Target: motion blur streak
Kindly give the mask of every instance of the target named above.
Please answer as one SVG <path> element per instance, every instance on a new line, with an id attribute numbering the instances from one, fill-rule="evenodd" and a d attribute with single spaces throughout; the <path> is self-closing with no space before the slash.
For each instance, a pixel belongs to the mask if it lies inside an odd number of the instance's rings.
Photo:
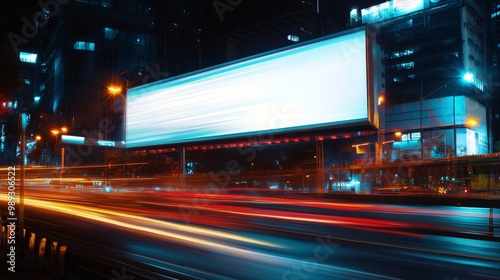
<path id="1" fill-rule="evenodd" d="M 233 214 L 260 217 L 307 222 L 316 223 L 333 224 L 342 226 L 343 225 L 353 225 L 369 227 L 409 227 L 414 225 L 406 223 L 379 220 L 362 218 L 352 218 L 339 216 L 299 213 L 295 212 L 295 213 L 280 211 L 260 210 L 241 207 L 231 207 L 218 205 L 216 209 L 212 209 L 213 211 L 224 212 Z"/>
<path id="2" fill-rule="evenodd" d="M 170 197 L 180 196 L 203 200 L 206 199 L 215 200 L 215 199 L 234 202 L 241 202 L 259 204 L 259 203 L 283 205 L 301 206 L 306 207 L 312 207 L 324 209 L 340 210 L 353 211 L 391 213 L 409 215 L 432 215 L 436 216 L 449 215 L 456 215 L 456 212 L 448 210 L 427 209 L 420 207 L 389 205 L 380 205 L 351 202 L 347 203 L 343 202 L 329 202 L 313 200 L 309 200 L 301 197 L 300 200 L 287 198 L 281 198 L 258 196 L 252 196 L 252 201 L 248 201 L 248 196 L 244 195 L 224 194 L 190 193 L 180 193 L 176 194 L 170 192 L 166 194 Z M 469 207 L 461 207 L 460 217 L 487 217 L 488 214 L 482 213 L 477 213 L 477 209 Z M 500 214 L 493 215 L 495 219 L 500 218 Z"/>
<path id="3" fill-rule="evenodd" d="M 126 214 L 118 212 L 90 207 L 57 202 L 50 202 L 26 198 L 24 203 L 46 209 L 60 212 L 122 227 L 126 228 L 175 239 L 188 243 L 194 243 L 227 251 L 232 251 L 237 253 L 254 254 L 253 252 L 233 247 L 212 241 L 188 236 L 188 234 L 196 234 L 207 235 L 260 245 L 272 247 L 282 247 L 277 245 L 220 231 L 214 230 L 188 225 L 181 225 L 169 222 L 155 220 L 139 216 Z M 182 234 L 164 230 L 153 228 L 153 226 L 167 228 L 182 231 Z M 143 222 L 142 226 L 137 225 L 139 221 Z M 120 221 L 119 218 L 126 218 Z M 6 200 L 6 198 L 1 199 Z"/>

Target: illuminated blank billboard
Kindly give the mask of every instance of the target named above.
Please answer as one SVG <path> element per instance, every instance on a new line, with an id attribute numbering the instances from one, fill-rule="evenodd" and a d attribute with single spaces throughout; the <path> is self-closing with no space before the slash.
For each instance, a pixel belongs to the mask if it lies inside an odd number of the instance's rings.
<path id="1" fill-rule="evenodd" d="M 367 123 L 369 119 L 366 33 L 365 29 L 358 31 L 305 44 L 207 70 L 165 80 L 132 89 L 127 92 L 126 123 L 126 144 L 127 148 L 186 143 L 246 136 L 253 135 L 264 132 L 295 132 L 307 129 L 328 128 L 341 124 L 360 123 Z"/>

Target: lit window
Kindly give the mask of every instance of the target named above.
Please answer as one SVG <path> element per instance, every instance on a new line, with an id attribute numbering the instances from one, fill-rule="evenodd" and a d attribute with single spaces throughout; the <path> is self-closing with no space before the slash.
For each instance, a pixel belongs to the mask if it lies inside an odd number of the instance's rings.
<path id="1" fill-rule="evenodd" d="M 294 42 L 299 42 L 300 38 L 298 36 L 290 34 L 290 35 L 287 36 L 287 40 Z"/>
<path id="2" fill-rule="evenodd" d="M 392 53 L 391 54 L 391 58 L 396 58 L 400 57 L 407 56 L 414 54 L 414 49 L 405 49 L 407 50 L 400 51 L 396 51 Z"/>
<path id="3" fill-rule="evenodd" d="M 410 69 L 414 68 L 414 62 L 408 62 L 404 63 L 398 64 L 394 67 L 397 67 L 395 68 L 399 70 L 406 69 Z"/>
<path id="4" fill-rule="evenodd" d="M 105 39 L 109 39 L 110 40 L 115 39 L 118 34 L 118 30 L 106 27 L 105 29 L 104 27 L 104 35 Z"/>
<path id="5" fill-rule="evenodd" d="M 76 43 L 75 41 L 74 48 L 76 50 L 83 50 L 94 51 L 95 45 L 95 43 L 89 42 L 77 41 Z"/>
<path id="6" fill-rule="evenodd" d="M 89 4 L 96 5 L 98 4 L 98 0 L 75 0 L 78 2 Z"/>
<path id="7" fill-rule="evenodd" d="M 101 2 L 101 6 L 107 8 L 113 7 L 112 6 L 113 1 L 111 0 L 102 0 Z"/>
<path id="8" fill-rule="evenodd" d="M 37 54 L 32 53 L 20 52 L 19 54 L 19 58 L 21 62 L 32 63 L 36 63 L 37 55 Z"/>

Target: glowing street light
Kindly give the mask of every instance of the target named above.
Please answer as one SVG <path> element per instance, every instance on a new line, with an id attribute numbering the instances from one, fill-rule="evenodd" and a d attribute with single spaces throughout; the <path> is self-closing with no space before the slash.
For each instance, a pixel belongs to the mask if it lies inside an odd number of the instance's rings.
<path id="1" fill-rule="evenodd" d="M 49 131 L 55 136 L 56 140 L 54 143 L 54 152 L 56 149 L 56 147 L 58 136 L 61 133 L 67 133 L 68 131 L 69 130 L 65 127 L 61 127 L 60 129 L 53 129 Z M 61 147 L 61 168 L 64 168 L 65 155 L 65 151 L 64 147 Z"/>
<path id="2" fill-rule="evenodd" d="M 110 86 L 107 88 L 110 94 L 113 95 L 117 95 L 121 94 L 122 90 L 122 88 L 118 86 Z"/>
<path id="3" fill-rule="evenodd" d="M 468 118 L 466 122 L 467 124 L 467 126 L 472 127 L 477 126 L 479 123 L 480 122 L 476 119 L 472 118 Z"/>
<path id="4" fill-rule="evenodd" d="M 474 75 L 472 73 L 468 72 L 465 74 L 464 74 L 463 78 L 466 82 L 471 83 L 475 82 L 474 81 Z"/>

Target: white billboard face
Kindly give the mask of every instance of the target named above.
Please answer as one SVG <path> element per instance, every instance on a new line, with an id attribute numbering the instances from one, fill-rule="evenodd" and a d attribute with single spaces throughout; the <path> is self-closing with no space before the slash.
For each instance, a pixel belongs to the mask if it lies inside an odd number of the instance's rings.
<path id="1" fill-rule="evenodd" d="M 366 31 L 362 30 L 339 37 L 331 38 L 198 73 L 163 81 L 129 90 L 127 94 L 126 121 L 126 144 L 127 148 L 173 144 L 177 144 L 245 136 L 265 132 L 293 132 L 314 128 L 326 128 L 341 124 L 364 122 L 368 122 L 368 105 Z"/>

